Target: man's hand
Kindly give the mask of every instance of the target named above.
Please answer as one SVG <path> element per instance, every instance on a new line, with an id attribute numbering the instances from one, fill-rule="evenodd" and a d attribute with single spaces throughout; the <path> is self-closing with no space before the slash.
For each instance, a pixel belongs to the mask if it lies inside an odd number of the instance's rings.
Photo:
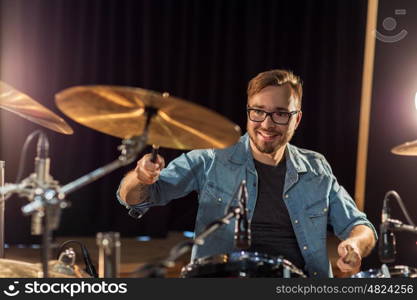
<path id="1" fill-rule="evenodd" d="M 358 271 L 361 265 L 362 258 L 359 249 L 355 240 L 349 238 L 339 244 L 338 249 L 339 258 L 337 262 L 337 265 L 342 272 L 347 272 Z"/>
<path id="2" fill-rule="evenodd" d="M 146 184 L 149 185 L 155 183 L 159 178 L 160 172 L 165 166 L 165 162 L 163 157 L 157 154 L 157 159 L 155 163 L 152 163 L 151 160 L 152 154 L 146 154 L 137 162 L 137 166 L 134 170 L 137 180 L 142 184 Z"/>

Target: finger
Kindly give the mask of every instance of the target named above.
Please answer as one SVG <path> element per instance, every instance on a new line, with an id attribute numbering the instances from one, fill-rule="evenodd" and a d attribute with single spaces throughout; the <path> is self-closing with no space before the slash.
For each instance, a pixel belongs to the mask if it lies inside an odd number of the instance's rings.
<path id="1" fill-rule="evenodd" d="M 159 177 L 159 171 L 149 171 L 144 168 L 140 163 L 135 169 L 134 171 L 136 175 L 136 177 L 140 182 L 149 184 L 149 181 L 155 178 L 155 177 Z"/>
<path id="2" fill-rule="evenodd" d="M 346 256 L 348 251 L 347 251 L 345 243 L 340 243 L 338 247 L 338 253 L 340 257 L 342 257 Z"/>
<path id="3" fill-rule="evenodd" d="M 151 159 L 148 159 L 144 161 L 143 164 L 144 169 L 146 169 L 148 171 L 155 171 L 159 169 L 159 164 L 155 163 L 153 163 L 149 160 Z"/>
<path id="4" fill-rule="evenodd" d="M 352 247 L 349 244 L 345 246 L 345 248 L 347 251 L 346 255 L 343 258 L 343 262 L 347 264 L 351 264 L 352 262 L 356 261 L 358 256 L 357 254 Z"/>
<path id="5" fill-rule="evenodd" d="M 352 266 L 357 265 L 359 263 L 360 263 L 361 258 L 359 254 L 355 252 L 350 252 L 343 258 L 343 262 Z"/>
<path id="6" fill-rule="evenodd" d="M 361 264 L 361 259 L 359 259 L 353 262 L 347 263 L 340 258 L 338 261 L 337 266 L 338 264 L 339 269 L 343 270 L 343 272 L 349 272 L 354 271 L 360 268 Z"/>
<path id="7" fill-rule="evenodd" d="M 337 262 L 337 265 L 339 269 L 343 272 L 348 272 L 353 270 L 354 269 L 350 266 L 344 263 L 343 262 L 340 258 Z"/>
<path id="8" fill-rule="evenodd" d="M 153 170 L 162 170 L 165 166 L 165 161 L 163 157 L 158 154 L 156 157 L 154 164 L 153 162 L 155 169 Z"/>
<path id="9" fill-rule="evenodd" d="M 139 177 L 145 179 L 151 179 L 158 178 L 160 173 L 160 171 L 149 171 L 145 169 L 138 172 Z"/>
<path id="10" fill-rule="evenodd" d="M 146 174 L 151 177 L 155 177 L 159 176 L 160 172 L 159 170 L 155 171 L 146 171 Z"/>
<path id="11" fill-rule="evenodd" d="M 147 165 L 149 161 L 150 163 L 151 155 L 149 154 L 144 155 L 139 161 L 138 159 L 137 163 L 136 168 L 143 168 L 147 166 L 145 165 Z"/>
<path id="12" fill-rule="evenodd" d="M 141 173 L 137 175 L 137 179 L 143 184 L 147 184 L 149 185 L 155 183 L 159 178 L 159 176 L 152 176 L 146 175 L 142 173 Z"/>
<path id="13" fill-rule="evenodd" d="M 165 161 L 163 157 L 159 155 L 158 154 L 156 163 L 160 166 L 160 170 L 164 168 L 165 166 Z"/>

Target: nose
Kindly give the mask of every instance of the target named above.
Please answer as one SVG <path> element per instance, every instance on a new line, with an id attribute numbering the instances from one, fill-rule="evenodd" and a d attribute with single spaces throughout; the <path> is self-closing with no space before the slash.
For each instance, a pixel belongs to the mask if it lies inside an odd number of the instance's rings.
<path id="1" fill-rule="evenodd" d="M 261 124 L 262 127 L 266 129 L 273 128 L 274 128 L 276 124 L 272 121 L 272 116 L 270 115 L 269 114 Z"/>

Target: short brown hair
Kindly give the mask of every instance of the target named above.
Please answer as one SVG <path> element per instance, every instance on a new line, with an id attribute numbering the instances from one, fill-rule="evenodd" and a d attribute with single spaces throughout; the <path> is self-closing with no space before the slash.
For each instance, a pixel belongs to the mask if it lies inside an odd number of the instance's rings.
<path id="1" fill-rule="evenodd" d="M 250 80 L 248 85 L 247 92 L 248 99 L 258 93 L 263 89 L 268 86 L 281 86 L 287 83 L 289 84 L 296 97 L 298 101 L 298 107 L 301 108 L 302 90 L 302 84 L 301 79 L 290 71 L 284 70 L 276 69 L 273 70 L 262 72 Z"/>

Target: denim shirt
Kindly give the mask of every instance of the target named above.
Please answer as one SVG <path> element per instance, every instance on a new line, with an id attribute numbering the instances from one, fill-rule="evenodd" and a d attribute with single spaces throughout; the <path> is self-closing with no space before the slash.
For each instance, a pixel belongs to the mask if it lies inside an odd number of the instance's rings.
<path id="1" fill-rule="evenodd" d="M 315 152 L 299 148 L 288 143 L 285 152 L 287 168 L 283 192 L 282 196 L 292 222 L 297 241 L 305 261 L 305 271 L 311 276 L 332 277 L 331 267 L 328 258 L 326 241 L 328 225 L 331 225 L 336 236 L 343 240 L 348 237 L 353 227 L 360 224 L 368 226 L 374 231 L 376 237 L 375 228 L 367 219 L 365 214 L 359 211 L 351 197 L 343 187 L 339 185 L 328 163 L 322 155 Z M 249 143 L 249 137 L 245 133 L 237 144 L 225 149 L 194 150 L 180 156 L 171 162 L 166 168 L 161 171 L 159 180 L 150 187 L 149 198 L 140 204 L 128 206 L 118 198 L 120 202 L 140 217 L 151 207 L 157 205 L 165 205 L 170 201 L 184 196 L 192 191 L 197 191 L 199 195 L 199 205 L 196 220 L 195 235 L 199 235 L 209 223 L 224 216 L 230 205 L 236 205 L 237 200 L 233 197 L 242 180 L 246 180 L 248 193 L 248 217 L 251 221 L 256 204 L 258 179 Z M 236 251 L 234 247 L 234 232 L 235 220 L 229 223 L 207 237 L 203 245 L 193 247 L 191 261 L 197 258 Z"/>

